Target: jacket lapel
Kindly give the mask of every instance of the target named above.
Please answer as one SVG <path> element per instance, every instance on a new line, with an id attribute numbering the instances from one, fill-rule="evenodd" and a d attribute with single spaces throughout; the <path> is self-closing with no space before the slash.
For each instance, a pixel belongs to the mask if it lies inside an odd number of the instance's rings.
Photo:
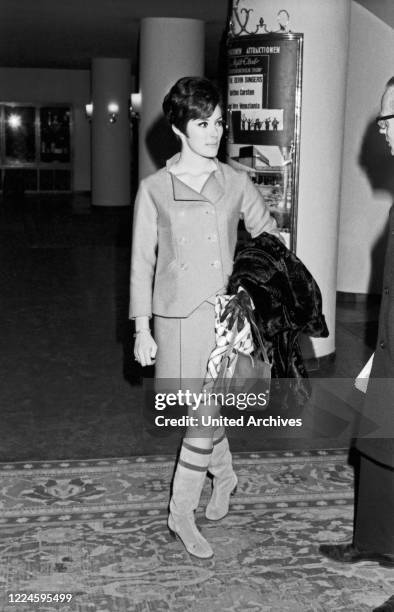
<path id="1" fill-rule="evenodd" d="M 206 201 L 206 198 L 201 194 L 194 190 L 183 182 L 174 174 L 170 173 L 171 178 L 172 182 L 173 196 L 174 200 L 179 201 Z"/>
<path id="2" fill-rule="evenodd" d="M 215 204 L 224 194 L 224 190 L 222 182 L 220 181 L 221 175 L 219 168 L 209 176 L 207 180 L 202 189 L 201 194 L 205 199 Z"/>
<path id="3" fill-rule="evenodd" d="M 180 180 L 177 176 L 170 172 L 169 173 L 171 179 L 173 195 L 173 199 L 176 201 L 209 201 L 214 204 L 224 195 L 223 178 L 222 172 L 217 161 L 218 169 L 210 174 L 200 193 L 190 187 Z M 175 154 L 171 159 L 167 161 L 167 170 L 169 171 L 174 162 L 179 159 L 179 154 Z"/>

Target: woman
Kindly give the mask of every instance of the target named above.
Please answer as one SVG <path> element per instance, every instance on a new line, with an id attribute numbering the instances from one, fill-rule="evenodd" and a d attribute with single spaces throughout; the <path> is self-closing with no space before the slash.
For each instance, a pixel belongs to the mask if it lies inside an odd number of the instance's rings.
<path id="1" fill-rule="evenodd" d="M 280 235 L 261 196 L 245 172 L 239 172 L 216 159 L 223 131 L 223 119 L 219 92 L 209 80 L 198 77 L 185 77 L 176 82 L 164 99 L 163 111 L 180 143 L 181 151 L 167 162 L 166 167 L 141 181 L 135 204 L 131 274 L 131 298 L 130 317 L 135 319 L 135 359 L 143 366 L 152 365 L 156 360 L 156 383 L 167 388 L 175 383 L 178 388 L 198 393 L 206 374 L 208 358 L 215 345 L 214 305 L 216 295 L 225 293 L 228 278 L 231 273 L 239 219 L 243 217 L 246 228 L 254 238 L 264 231 Z M 213 493 L 206 510 L 206 518 L 218 521 L 228 513 L 230 496 L 237 484 L 227 440 L 223 428 L 188 427 L 184 437 L 174 478 L 168 526 L 180 539 L 189 553 L 200 558 L 211 558 L 213 550 L 196 527 L 194 518 L 207 470 L 213 475 Z M 206 405 L 195 410 L 189 405 L 189 415 L 205 413 L 216 417 L 221 407 Z M 148 323 L 154 314 L 154 340 Z"/>

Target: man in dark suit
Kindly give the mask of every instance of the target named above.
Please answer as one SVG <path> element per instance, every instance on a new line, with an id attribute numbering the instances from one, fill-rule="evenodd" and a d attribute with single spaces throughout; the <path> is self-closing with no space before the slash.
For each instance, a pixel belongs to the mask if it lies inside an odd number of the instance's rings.
<path id="1" fill-rule="evenodd" d="M 354 563 L 365 560 L 375 561 L 386 567 L 390 566 L 394 567 L 394 381 L 394 204 L 389 213 L 389 236 L 386 255 L 382 298 L 379 322 L 378 340 L 365 399 L 363 415 L 363 423 L 374 422 L 379 424 L 377 432 L 370 434 L 360 431 L 356 446 L 360 452 L 359 484 L 356 494 L 353 544 L 331 545 L 324 545 L 320 547 L 322 554 L 336 561 L 346 563 Z M 381 102 L 381 113 L 377 120 L 380 133 L 384 135 L 392 155 L 394 156 L 394 77 L 387 82 Z M 394 612 L 394 595 L 373 611 L 375 612 Z"/>

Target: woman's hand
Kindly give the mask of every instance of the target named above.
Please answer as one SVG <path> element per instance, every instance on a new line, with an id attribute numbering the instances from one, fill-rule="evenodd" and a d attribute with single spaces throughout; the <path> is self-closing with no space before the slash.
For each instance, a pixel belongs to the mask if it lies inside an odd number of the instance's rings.
<path id="1" fill-rule="evenodd" d="M 136 333 L 134 348 L 134 352 L 135 360 L 140 363 L 142 367 L 153 365 L 155 362 L 155 358 L 157 351 L 157 345 L 152 336 L 149 329 L 145 330 Z"/>

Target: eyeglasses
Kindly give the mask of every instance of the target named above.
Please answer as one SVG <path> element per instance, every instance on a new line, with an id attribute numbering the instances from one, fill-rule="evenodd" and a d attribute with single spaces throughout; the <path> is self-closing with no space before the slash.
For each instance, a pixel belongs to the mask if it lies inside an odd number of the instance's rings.
<path id="1" fill-rule="evenodd" d="M 389 126 L 388 123 L 389 120 L 394 118 L 394 114 L 390 114 L 388 115 L 379 116 L 376 118 L 376 122 L 380 130 L 387 130 Z"/>

